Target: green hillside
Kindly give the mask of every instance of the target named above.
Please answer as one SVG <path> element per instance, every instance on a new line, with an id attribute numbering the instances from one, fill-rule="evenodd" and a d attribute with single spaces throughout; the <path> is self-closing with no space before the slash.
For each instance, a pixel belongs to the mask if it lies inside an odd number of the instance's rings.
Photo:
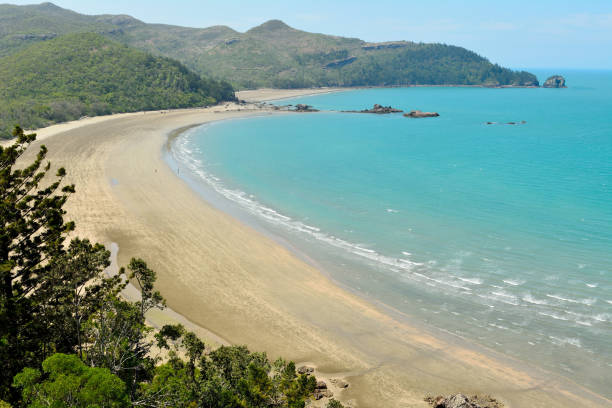
<path id="1" fill-rule="evenodd" d="M 271 20 L 244 33 L 237 32 L 228 27 L 191 28 L 145 23 L 126 15 L 85 16 L 45 3 L 40 5 L 19 7 L 0 5 L 0 16 L 11 14 L 11 19 L 0 17 L 0 56 L 21 48 L 34 41 L 43 41 L 56 35 L 71 31 L 93 31 L 123 43 L 155 54 L 175 58 L 199 74 L 227 80 L 239 88 L 271 87 L 360 86 L 438 85 L 449 84 L 461 85 L 516 86 L 538 86 L 537 78 L 529 73 L 512 71 L 491 63 L 486 59 L 464 48 L 440 44 L 426 44 L 403 41 L 371 44 L 357 39 L 310 33 L 294 29 L 277 20 Z M 27 37 L 31 20 L 36 22 L 36 28 L 31 28 L 32 38 Z"/>
<path id="2" fill-rule="evenodd" d="M 63 9 L 51 3 L 43 3 L 38 5 L 17 6 L 6 4 L 0 4 L 0 57 L 14 53 L 34 43 L 51 39 L 63 34 L 82 32 L 110 33 L 117 28 L 115 25 L 98 22 L 90 16 L 86 16 L 69 10 Z"/>
<path id="3" fill-rule="evenodd" d="M 234 99 L 233 90 L 229 84 L 201 78 L 180 63 L 167 58 L 154 56 L 113 41 L 94 33 L 80 33 L 65 35 L 54 39 L 37 43 L 20 52 L 0 59 L 0 137 L 7 137 L 11 128 L 16 124 L 29 128 L 44 126 L 54 122 L 72 120 L 85 115 L 100 115 L 120 112 L 201 106 L 212 104 L 217 101 Z"/>

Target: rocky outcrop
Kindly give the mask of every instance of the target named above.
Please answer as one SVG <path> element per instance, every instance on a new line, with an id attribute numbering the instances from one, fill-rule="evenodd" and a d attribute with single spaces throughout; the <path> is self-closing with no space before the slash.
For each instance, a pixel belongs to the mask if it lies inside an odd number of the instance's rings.
<path id="1" fill-rule="evenodd" d="M 404 117 L 415 118 L 419 118 L 436 117 L 441 116 L 436 112 L 423 112 L 419 110 L 413 110 L 403 115 Z"/>
<path id="2" fill-rule="evenodd" d="M 455 394 L 444 397 L 442 396 L 425 398 L 425 401 L 429 403 L 433 408 L 503 408 L 503 404 L 489 396 L 480 396 L 476 395 L 469 397 L 462 394 Z"/>
<path id="3" fill-rule="evenodd" d="M 490 122 L 492 121 L 485 122 L 487 126 L 488 125 L 522 125 L 528 123 L 524 120 L 523 120 L 519 122 L 515 122 L 513 121 L 504 123 L 502 122 Z"/>
<path id="4" fill-rule="evenodd" d="M 374 50 L 389 49 L 393 49 L 406 47 L 410 44 L 406 42 L 384 42 L 380 43 L 367 43 L 363 45 L 362 44 L 362 49 L 365 50 Z"/>
<path id="5" fill-rule="evenodd" d="M 372 108 L 359 111 L 345 111 L 343 112 L 358 113 L 363 113 L 380 114 L 399 113 L 404 112 L 401 110 L 393 108 L 390 106 L 386 106 L 386 107 L 378 104 L 374 104 Z"/>
<path id="6" fill-rule="evenodd" d="M 294 107 L 294 111 L 299 112 L 318 112 L 318 110 L 309 105 L 303 104 L 298 104 Z"/>
<path id="7" fill-rule="evenodd" d="M 535 77 L 532 79 L 521 79 L 523 80 L 513 82 L 510 87 L 531 87 L 535 88 L 539 87 L 539 82 Z"/>
<path id="8" fill-rule="evenodd" d="M 333 378 L 329 381 L 337 387 L 342 389 L 345 388 L 346 388 L 350 385 L 345 381 L 341 379 Z"/>
<path id="9" fill-rule="evenodd" d="M 315 400 L 318 400 L 324 397 L 329 398 L 333 396 L 333 392 L 329 390 L 328 391 L 327 384 L 323 381 L 318 381 L 315 388 L 314 395 Z"/>
<path id="10" fill-rule="evenodd" d="M 330 62 L 323 66 L 326 68 L 339 68 L 347 65 L 352 63 L 353 62 L 358 58 L 354 56 L 350 56 L 350 57 Z"/>
<path id="11" fill-rule="evenodd" d="M 309 375 L 314 372 L 314 368 L 313 367 L 305 366 L 301 366 L 297 368 L 298 375 L 299 374 L 304 374 Z"/>
<path id="12" fill-rule="evenodd" d="M 553 75 L 547 79 L 543 85 L 544 88 L 567 88 L 566 84 L 565 79 L 563 76 L 559 75 Z"/>
<path id="13" fill-rule="evenodd" d="M 55 33 L 44 33 L 42 34 L 25 34 L 17 35 L 13 36 L 14 39 L 21 40 L 30 40 L 43 41 L 55 38 L 58 35 Z"/>

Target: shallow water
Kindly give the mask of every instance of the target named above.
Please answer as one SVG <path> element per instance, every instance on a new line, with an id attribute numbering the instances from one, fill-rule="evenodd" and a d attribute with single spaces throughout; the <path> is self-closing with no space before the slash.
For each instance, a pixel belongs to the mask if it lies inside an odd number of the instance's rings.
<path id="1" fill-rule="evenodd" d="M 219 194 L 215 203 L 223 208 L 224 202 L 316 260 L 336 281 L 428 324 L 563 375 L 612 398 L 612 169 L 612 72 L 566 71 L 569 89 L 402 88 L 359 90 L 301 98 L 278 103 L 307 103 L 323 110 L 360 110 L 377 103 L 408 110 L 438 111 L 439 119 L 410 119 L 397 115 L 369 115 L 332 112 L 261 117 L 213 123 L 189 130 L 175 141 L 172 154 L 194 181 Z"/>

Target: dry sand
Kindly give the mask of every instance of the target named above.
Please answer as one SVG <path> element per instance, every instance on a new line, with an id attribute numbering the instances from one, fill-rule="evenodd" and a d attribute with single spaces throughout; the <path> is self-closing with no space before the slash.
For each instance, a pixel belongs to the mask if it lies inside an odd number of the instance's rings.
<path id="1" fill-rule="evenodd" d="M 468 393 L 490 393 L 512 407 L 610 407 L 610 401 L 596 396 L 564 379 L 543 373 L 489 352 L 476 351 L 458 339 L 444 339 L 392 317 L 376 306 L 336 286 L 319 271 L 303 262 L 282 246 L 211 206 L 181 180 L 162 158 L 169 134 L 177 129 L 210 121 L 271 113 L 229 106 L 215 108 L 131 114 L 85 120 L 42 131 L 54 167 L 65 166 L 78 191 L 68 202 L 68 216 L 77 223 L 76 235 L 119 246 L 118 261 L 124 266 L 133 255 L 143 258 L 158 274 L 158 287 L 171 307 L 202 334 L 210 333 L 215 343 L 247 344 L 252 350 L 267 351 L 271 357 L 283 356 L 299 363 L 307 362 L 317 366 L 319 376 L 346 378 L 350 387 L 335 394 L 340 399 L 358 407 L 426 407 L 423 397 L 427 394 Z M 149 316 L 158 322 L 174 319 L 167 316 Z M 264 90 L 258 97 L 267 98 L 274 92 Z M 275 90 L 272 100 L 284 96 Z M 257 100 L 258 94 L 250 92 L 250 100 Z"/>

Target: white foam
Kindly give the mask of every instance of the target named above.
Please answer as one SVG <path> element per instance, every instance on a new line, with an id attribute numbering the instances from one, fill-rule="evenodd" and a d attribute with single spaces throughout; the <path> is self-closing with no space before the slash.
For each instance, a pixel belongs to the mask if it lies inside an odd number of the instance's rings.
<path id="1" fill-rule="evenodd" d="M 175 152 L 179 161 L 184 164 L 194 173 L 225 198 L 238 204 L 252 214 L 263 218 L 272 223 L 283 227 L 289 230 L 307 234 L 321 241 L 359 256 L 395 269 L 403 273 L 410 272 L 414 267 L 424 265 L 421 263 L 414 262 L 409 259 L 398 259 L 383 255 L 360 244 L 355 244 L 337 237 L 324 233 L 317 227 L 296 220 L 258 202 L 253 196 L 239 190 L 228 188 L 220 179 L 205 171 L 203 163 L 190 155 L 192 150 L 187 147 L 189 140 L 185 136 L 177 145 Z M 404 252 L 404 256 L 410 256 L 409 252 Z M 438 283 L 449 284 L 441 281 L 436 281 Z M 461 286 L 455 287 L 470 290 Z"/>
<path id="2" fill-rule="evenodd" d="M 389 208 L 385 210 L 389 213 L 397 213 L 400 211 L 390 208 Z"/>
<path id="3" fill-rule="evenodd" d="M 571 338 L 569 337 L 561 338 L 553 336 L 549 336 L 549 337 L 553 342 L 554 343 L 558 345 L 571 345 L 581 349 L 582 346 L 580 340 L 577 338 Z"/>
<path id="4" fill-rule="evenodd" d="M 534 298 L 530 293 L 528 293 L 522 297 L 522 300 L 526 302 L 538 305 L 547 305 L 548 303 L 547 301 Z"/>
<path id="5" fill-rule="evenodd" d="M 366 243 L 353 243 L 323 232 L 320 228 L 292 218 L 260 203 L 254 196 L 227 186 L 218 178 L 204 170 L 208 163 L 203 163 L 190 155 L 191 149 L 183 149 L 185 144 L 177 141 L 177 149 L 172 151 L 181 156 L 179 162 L 204 181 L 215 191 L 227 199 L 238 204 L 248 212 L 289 230 L 304 234 L 361 258 L 369 260 L 398 274 L 401 278 L 420 283 L 425 288 L 431 287 L 447 293 L 452 293 L 458 296 L 465 295 L 471 296 L 476 295 L 486 300 L 478 301 L 484 306 L 493 309 L 497 306 L 501 309 L 507 309 L 506 304 L 511 306 L 526 305 L 524 302 L 540 306 L 558 303 L 536 298 L 530 293 L 518 297 L 510 293 L 515 289 L 510 287 L 522 285 L 525 281 L 518 279 L 504 279 L 505 287 L 493 285 L 495 291 L 487 294 L 482 294 L 489 285 L 481 286 L 484 282 L 482 278 L 454 276 L 438 271 L 433 267 L 438 263 L 434 260 L 428 261 L 426 265 L 411 260 L 412 254 L 407 251 L 402 251 L 400 257 L 386 256 L 368 247 Z M 568 318 L 561 314 L 551 313 L 544 307 L 534 307 L 535 310 L 545 310 L 541 315 L 560 321 L 569 320 L 583 326 L 596 325 L 609 321 L 609 317 L 603 314 L 592 316 L 577 316 Z M 591 306 L 597 299 L 573 299 L 553 293 L 545 296 L 561 301 Z M 572 338 L 555 338 L 558 343 L 581 347 L 580 340 Z M 470 252 L 459 252 L 454 264 L 461 264 L 462 258 L 471 256 Z M 506 326 L 490 325 L 498 329 L 509 330 Z M 596 287 L 597 283 L 584 283 L 589 287 Z M 398 211 L 388 207 L 387 213 L 394 213 Z M 548 276 L 547 280 L 558 279 L 558 276 Z M 606 300 L 607 304 L 612 304 L 612 300 Z M 459 315 L 455 311 L 452 315 Z"/>
<path id="6" fill-rule="evenodd" d="M 599 314 L 591 316 L 592 319 L 601 322 L 607 322 L 611 321 L 611 319 L 610 314 L 604 313 L 600 314 Z"/>
<path id="7" fill-rule="evenodd" d="M 546 294 L 547 297 L 555 299 L 566 302 L 578 304 L 583 304 L 589 306 L 593 305 L 596 301 L 597 300 L 593 298 L 583 299 L 574 299 L 563 297 L 559 295 L 555 294 Z"/>
<path id="8" fill-rule="evenodd" d="M 569 320 L 569 319 L 559 315 L 557 315 L 553 313 L 542 312 L 538 312 L 539 315 L 550 317 L 556 320 L 570 321 Z"/>
<path id="9" fill-rule="evenodd" d="M 503 303 L 515 306 L 518 306 L 519 304 L 516 300 L 516 299 L 507 298 L 502 296 L 502 297 L 496 295 L 496 294 L 497 293 L 493 292 L 491 293 L 497 296 L 493 296 L 492 296 L 480 294 L 476 295 L 484 299 L 494 300 L 494 301 Z M 487 306 L 491 307 L 495 307 L 492 305 L 488 305 L 487 303 Z"/>
<path id="10" fill-rule="evenodd" d="M 470 278 L 456 277 L 459 279 L 465 282 L 476 285 L 480 285 L 483 283 L 482 279 L 476 278 Z"/>
<path id="11" fill-rule="evenodd" d="M 598 283 L 585 283 L 586 286 L 590 288 L 596 288 L 598 285 Z"/>
<path id="12" fill-rule="evenodd" d="M 471 289 L 467 287 L 461 285 L 454 282 L 448 281 L 443 279 L 431 277 L 425 275 L 414 271 L 414 275 L 418 276 L 424 279 L 443 285 L 451 287 L 458 289 L 462 289 L 467 291 L 471 291 Z"/>
<path id="13" fill-rule="evenodd" d="M 506 279 L 508 280 L 503 280 L 504 283 L 514 286 L 519 286 L 526 282 L 524 280 L 520 280 Z"/>
<path id="14" fill-rule="evenodd" d="M 492 291 L 494 292 L 491 292 L 493 295 L 500 296 L 511 299 L 516 299 L 516 296 L 502 292 Z"/>

